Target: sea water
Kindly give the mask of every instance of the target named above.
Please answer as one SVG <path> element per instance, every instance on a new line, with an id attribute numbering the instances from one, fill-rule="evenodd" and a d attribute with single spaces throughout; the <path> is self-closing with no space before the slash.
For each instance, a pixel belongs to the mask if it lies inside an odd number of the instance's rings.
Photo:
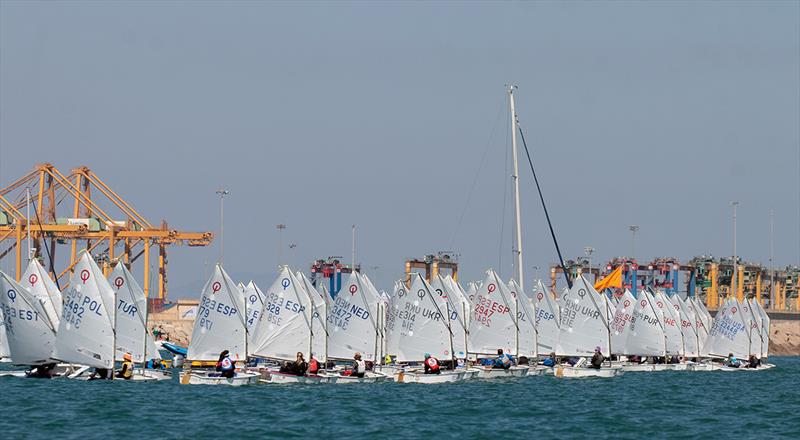
<path id="1" fill-rule="evenodd" d="M 776 369 L 754 372 L 680 372 L 628 373 L 612 379 L 567 379 L 544 376 L 435 385 L 385 383 L 342 385 L 256 385 L 244 387 L 181 385 L 176 380 L 159 382 L 45 380 L 0 377 L 0 439 L 47 438 L 161 439 L 186 438 L 232 439 L 298 437 L 320 439 L 349 436 L 370 438 L 598 438 L 800 438 L 800 357 L 773 357 Z"/>

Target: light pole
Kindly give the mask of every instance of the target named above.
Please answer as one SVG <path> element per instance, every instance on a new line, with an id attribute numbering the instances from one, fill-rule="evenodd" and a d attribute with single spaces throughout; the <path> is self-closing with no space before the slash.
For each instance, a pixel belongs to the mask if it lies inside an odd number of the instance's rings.
<path id="1" fill-rule="evenodd" d="M 230 194 L 229 190 L 224 189 L 220 189 L 216 191 L 220 198 L 220 253 L 219 262 L 221 265 L 223 261 L 224 251 L 224 200 L 225 196 Z"/>
<path id="2" fill-rule="evenodd" d="M 773 263 L 774 253 L 774 210 L 770 209 L 770 260 L 769 258 L 770 265 L 770 308 L 773 308 L 775 291 L 774 286 L 774 267 Z"/>
<path id="3" fill-rule="evenodd" d="M 587 246 L 583 248 L 587 256 L 588 264 L 588 271 L 590 278 L 592 274 L 592 265 L 591 256 L 595 249 L 591 246 Z"/>
<path id="4" fill-rule="evenodd" d="M 276 228 L 279 232 L 279 236 L 278 255 L 278 259 L 279 267 L 281 264 L 281 259 L 282 239 L 282 235 L 283 231 L 287 228 L 286 224 L 278 224 L 277 223 Z"/>
<path id="5" fill-rule="evenodd" d="M 631 259 L 635 260 L 635 238 L 636 232 L 640 229 L 640 225 L 629 225 L 628 229 L 630 230 L 632 234 L 631 255 Z"/>
<path id="6" fill-rule="evenodd" d="M 737 254 L 737 225 L 736 227 L 738 201 L 732 201 L 731 203 L 733 210 L 733 272 L 731 284 L 731 296 L 735 297 L 737 292 L 738 265 Z"/>

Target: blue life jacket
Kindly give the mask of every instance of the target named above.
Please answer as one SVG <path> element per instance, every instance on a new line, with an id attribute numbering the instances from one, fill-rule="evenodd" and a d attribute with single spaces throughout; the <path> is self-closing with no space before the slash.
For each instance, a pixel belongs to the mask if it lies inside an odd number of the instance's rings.
<path id="1" fill-rule="evenodd" d="M 223 371 L 228 371 L 236 369 L 234 364 L 229 357 L 226 356 L 221 362 L 220 369 Z"/>
<path id="2" fill-rule="evenodd" d="M 555 362 L 553 359 L 549 358 L 548 358 L 543 361 L 543 365 L 548 367 L 552 367 L 555 366 Z"/>

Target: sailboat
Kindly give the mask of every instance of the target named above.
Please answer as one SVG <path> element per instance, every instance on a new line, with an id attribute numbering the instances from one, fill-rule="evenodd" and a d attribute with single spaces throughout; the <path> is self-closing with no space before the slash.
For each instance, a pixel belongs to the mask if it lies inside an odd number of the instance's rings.
<path id="1" fill-rule="evenodd" d="M 153 359 L 161 360 L 161 356 L 152 337 L 147 330 L 147 302 L 143 291 L 124 264 L 117 263 L 109 278 L 115 290 L 115 342 L 116 360 L 121 361 L 126 353 L 131 354 L 132 362 L 145 364 L 148 360 Z M 171 379 L 172 375 L 165 370 L 145 369 L 144 364 L 142 369 L 134 369 L 134 380 L 164 380 Z"/>
<path id="2" fill-rule="evenodd" d="M 184 370 L 181 374 L 180 383 L 187 384 L 222 385 L 239 386 L 258 383 L 259 374 L 238 370 L 233 378 L 225 378 L 208 369 L 193 369 L 192 364 L 207 365 L 216 363 L 222 350 L 228 350 L 233 361 L 245 362 L 248 354 L 248 333 L 245 317 L 245 301 L 244 294 L 224 271 L 221 265 L 217 264 L 211 277 L 203 288 L 190 342 L 187 352 L 187 360 Z"/>
<path id="3" fill-rule="evenodd" d="M 466 320 L 469 315 L 469 306 L 466 300 L 452 283 L 442 276 L 438 274 L 432 278 L 429 287 L 438 298 L 443 307 L 442 311 L 448 318 L 449 322 L 449 326 L 453 334 L 453 343 L 452 356 L 457 359 L 466 359 L 467 335 L 467 331 L 468 325 Z"/>
<path id="4" fill-rule="evenodd" d="M 246 301 L 246 323 L 250 334 L 252 337 L 252 331 L 255 325 L 259 320 L 266 298 L 264 294 L 256 284 L 252 280 L 246 285 L 240 284 L 240 288 L 244 293 Z"/>
<path id="5" fill-rule="evenodd" d="M 321 285 L 322 291 L 314 287 L 312 283 L 304 273 L 297 271 L 296 276 L 302 287 L 310 297 L 312 305 L 312 333 L 313 335 L 311 349 L 312 354 L 323 365 L 327 363 L 328 323 L 328 317 L 331 309 L 332 299 Z"/>
<path id="6" fill-rule="evenodd" d="M 677 295 L 672 295 L 670 298 L 673 308 L 678 316 L 680 321 L 679 323 L 683 337 L 683 350 L 685 358 L 695 358 L 699 357 L 699 348 L 697 331 L 695 327 L 695 317 L 691 314 L 684 301 Z"/>
<path id="7" fill-rule="evenodd" d="M 630 356 L 643 356 L 652 357 L 664 355 L 666 349 L 663 325 L 653 299 L 646 290 L 641 290 L 633 305 L 633 310 L 628 325 L 624 328 L 620 339 L 623 345 L 621 350 L 614 350 L 619 353 Z M 653 363 L 624 364 L 622 368 L 626 371 L 655 371 L 656 367 Z M 623 297 L 621 304 L 625 302 L 627 298 Z"/>
<path id="8" fill-rule="evenodd" d="M 665 361 L 663 365 L 659 365 L 657 369 L 661 368 L 670 370 L 679 369 L 686 369 L 686 364 L 673 363 L 669 361 L 671 356 L 684 356 L 684 350 L 683 335 L 680 326 L 680 319 L 675 313 L 674 309 L 671 302 L 661 290 L 654 290 L 650 289 L 656 304 L 660 319 L 663 326 L 666 340 Z"/>
<path id="9" fill-rule="evenodd" d="M 486 273 L 485 281 L 476 292 L 470 320 L 468 338 L 468 354 L 472 355 L 478 359 L 497 356 L 498 350 L 502 349 L 504 353 L 514 354 L 515 359 L 519 357 L 517 309 L 516 302 L 507 286 L 491 268 Z M 476 365 L 471 368 L 478 371 L 478 378 L 519 377 L 527 375 L 529 367 L 525 366 L 513 366 L 507 369 Z"/>
<path id="10" fill-rule="evenodd" d="M 538 334 L 535 319 L 535 307 L 533 303 L 522 291 L 516 280 L 512 278 L 508 284 L 511 295 L 514 299 L 517 311 L 516 315 L 517 321 L 519 355 L 520 359 L 524 357 L 528 359 L 529 370 L 526 375 L 543 375 L 552 372 L 552 368 L 536 365 L 536 361 L 540 355 L 538 348 Z"/>
<path id="11" fill-rule="evenodd" d="M 328 314 L 328 358 L 341 361 L 352 361 L 353 357 L 357 352 L 361 354 L 363 360 L 370 361 L 377 366 L 380 337 L 377 318 L 380 299 L 371 289 L 366 288 L 357 272 L 351 272 L 342 282 L 342 289 L 334 298 L 332 311 Z M 339 370 L 325 370 L 329 374 L 339 375 L 336 384 L 374 382 L 386 380 L 386 375 L 368 371 L 363 378 L 341 375 Z"/>
<path id="12" fill-rule="evenodd" d="M 0 270 L 0 303 L 3 313 L 3 320 L 8 347 L 8 357 L 15 364 L 35 366 L 51 363 L 54 349 L 57 329 L 57 324 L 53 322 L 44 305 L 38 298 L 8 275 Z"/>
<path id="13" fill-rule="evenodd" d="M 750 299 L 754 309 L 761 316 L 761 354 L 762 366 L 771 367 L 775 365 L 766 363 L 766 359 L 768 358 L 769 350 L 769 342 L 770 320 L 768 315 L 758 300 Z"/>
<path id="14" fill-rule="evenodd" d="M 114 371 L 115 349 L 114 315 L 115 303 L 113 290 L 100 269 L 87 251 L 83 250 L 73 270 L 68 289 L 63 290 L 63 311 L 60 321 L 55 344 L 54 358 L 61 361 L 85 366 L 79 373 L 83 373 L 89 367 Z M 70 377 L 77 377 L 81 374 L 74 374 Z"/>
<path id="15" fill-rule="evenodd" d="M 310 360 L 312 351 L 314 336 L 312 329 L 313 314 L 315 309 L 310 295 L 287 266 L 282 266 L 276 279 L 267 291 L 267 298 L 263 312 L 253 334 L 250 355 L 252 357 L 282 362 L 294 362 L 298 352 L 303 353 L 304 358 Z M 317 374 L 304 374 L 300 375 L 281 371 L 275 367 L 262 370 L 262 382 L 277 383 L 320 383 L 325 379 Z"/>
<path id="16" fill-rule="evenodd" d="M 735 299 L 727 298 L 718 310 L 703 349 L 709 356 L 717 358 L 725 358 L 730 353 L 740 359 L 747 359 L 750 353 L 750 336 L 748 327 L 745 322 L 742 314 L 740 305 Z M 732 368 L 722 367 L 723 370 L 737 370 L 736 368 Z"/>
<path id="17" fill-rule="evenodd" d="M 560 317 L 560 312 L 559 307 L 554 298 L 546 288 L 540 279 L 535 285 L 536 286 L 533 292 L 533 298 L 535 314 L 535 323 L 537 330 L 537 350 L 539 354 L 548 354 L 555 351 L 560 331 L 559 325 Z"/>
<path id="18" fill-rule="evenodd" d="M 389 306 L 395 321 L 391 332 L 387 334 L 387 346 L 391 348 L 398 364 L 425 362 L 427 353 L 441 362 L 447 361 L 453 366 L 457 357 L 454 354 L 454 335 L 452 331 L 452 321 L 448 314 L 446 299 L 439 296 L 427 282 L 417 273 L 412 273 L 409 291 L 403 290 L 390 300 Z M 440 374 L 427 374 L 419 367 L 407 367 L 397 372 L 395 378 L 396 382 L 417 383 L 443 383 L 464 380 L 465 371 L 453 369 L 445 370 L 442 364 Z"/>
<path id="19" fill-rule="evenodd" d="M 559 338 L 555 351 L 558 356 L 575 356 L 584 357 L 593 355 L 595 348 L 599 347 L 602 355 L 609 359 L 610 355 L 611 334 L 605 302 L 601 295 L 591 286 L 583 275 L 579 275 L 568 292 L 559 299 L 561 312 L 560 331 Z M 555 377 L 611 377 L 621 374 L 621 368 L 614 366 L 604 366 L 600 369 L 588 368 L 582 365 L 580 360 L 576 365 L 558 365 L 553 367 Z"/>

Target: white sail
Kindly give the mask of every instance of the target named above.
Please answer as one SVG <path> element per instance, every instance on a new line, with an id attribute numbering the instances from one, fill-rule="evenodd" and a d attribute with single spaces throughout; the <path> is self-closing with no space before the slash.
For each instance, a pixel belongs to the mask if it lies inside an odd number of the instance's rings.
<path id="1" fill-rule="evenodd" d="M 669 298 L 673 308 L 678 315 L 681 330 L 683 337 L 683 342 L 684 356 L 689 357 L 695 357 L 699 356 L 698 334 L 695 325 L 695 315 L 689 310 L 684 301 L 682 301 L 678 295 L 674 295 Z"/>
<path id="2" fill-rule="evenodd" d="M 560 300 L 560 331 L 559 340 L 556 347 L 556 354 L 570 356 L 585 356 L 593 354 L 596 347 L 600 347 L 601 353 L 606 357 L 610 356 L 609 346 L 610 342 L 609 326 L 607 319 L 605 302 L 601 296 L 581 274 L 574 282 L 572 287 Z"/>
<path id="3" fill-rule="evenodd" d="M 735 299 L 727 299 L 718 310 L 703 350 L 711 356 L 721 357 L 725 357 L 730 353 L 742 359 L 746 359 L 749 354 L 749 347 L 750 343 L 747 326 L 744 321 L 740 310 L 740 306 Z"/>
<path id="4" fill-rule="evenodd" d="M 61 314 L 63 309 L 63 305 L 61 293 L 46 271 L 36 258 L 30 260 L 27 269 L 23 275 L 20 283 L 40 301 L 50 321 L 58 328 Z"/>
<path id="5" fill-rule="evenodd" d="M 327 293 L 316 289 L 304 273 L 297 271 L 296 277 L 301 286 L 309 297 L 312 306 L 311 315 L 312 343 L 311 352 L 318 361 L 327 362 L 327 342 L 328 338 L 327 331 L 328 314 L 330 310 L 331 300 Z"/>
<path id="6" fill-rule="evenodd" d="M 400 307 L 392 307 L 395 303 L 407 296 L 408 291 L 405 285 L 402 281 L 396 281 L 394 287 L 392 295 L 389 297 L 389 301 L 387 306 L 384 327 L 386 337 L 384 344 L 384 354 L 389 355 L 396 356 L 399 349 L 398 343 L 400 338 L 393 338 L 388 335 L 401 331 L 402 319 L 399 318 Z"/>
<path id="7" fill-rule="evenodd" d="M 662 323 L 666 338 L 666 351 L 667 355 L 683 355 L 683 335 L 680 326 L 680 319 L 676 314 L 671 302 L 663 292 L 659 290 L 654 293 L 655 303 L 662 316 Z"/>
<path id="8" fill-rule="evenodd" d="M 310 359 L 311 343 L 311 319 L 312 309 L 309 296 L 288 267 L 283 265 L 280 270 L 277 278 L 267 290 L 265 306 L 251 338 L 253 343 L 250 352 L 251 356 L 289 361 L 295 360 L 297 352 L 303 352 L 306 359 Z"/>
<path id="9" fill-rule="evenodd" d="M 769 351 L 770 318 L 760 303 L 756 300 L 757 311 L 761 317 L 761 336 L 762 340 L 761 349 L 762 350 L 761 355 L 762 358 L 767 358 Z"/>
<path id="10" fill-rule="evenodd" d="M 693 298 L 694 302 L 695 309 L 698 316 L 703 322 L 703 326 L 706 330 L 707 333 L 710 329 L 713 323 L 713 319 L 707 309 L 704 303 L 697 298 Z"/>
<path id="11" fill-rule="evenodd" d="M 625 351 L 626 340 L 630 332 L 630 325 L 636 303 L 636 300 L 627 288 L 616 305 L 611 323 L 611 342 L 613 354 L 627 354 Z"/>
<path id="12" fill-rule="evenodd" d="M 8 340 L 5 329 L 5 316 L 0 306 L 0 361 L 10 360 L 10 349 L 8 344 Z"/>
<path id="13" fill-rule="evenodd" d="M 514 279 L 509 280 L 508 287 L 516 304 L 518 329 L 519 334 L 518 339 L 518 355 L 533 358 L 538 357 L 537 337 L 536 332 L 534 306 L 527 296 L 523 293 Z"/>
<path id="14" fill-rule="evenodd" d="M 0 271 L 0 302 L 10 358 L 15 364 L 34 365 L 46 363 L 51 359 L 55 343 L 56 329 L 43 305 L 36 296 L 19 284 L 11 277 Z"/>
<path id="15" fill-rule="evenodd" d="M 469 282 L 467 286 L 466 293 L 466 297 L 469 302 L 471 306 L 474 306 L 475 301 L 477 298 L 478 288 L 477 283 L 473 282 Z M 470 313 L 470 320 L 472 316 L 472 313 Z"/>
<path id="16" fill-rule="evenodd" d="M 763 349 L 762 345 L 763 343 L 763 339 L 761 334 L 763 326 L 761 314 L 759 313 L 757 301 L 754 297 L 750 299 L 745 299 L 743 304 L 745 307 L 744 311 L 750 315 L 750 324 L 751 354 L 754 354 L 758 358 L 762 357 Z"/>
<path id="17" fill-rule="evenodd" d="M 378 311 L 378 298 L 372 297 L 368 290 L 362 286 L 360 278 L 354 273 L 350 273 L 342 280 L 341 289 L 334 299 L 333 308 L 328 317 L 328 357 L 338 359 L 352 359 L 356 352 L 360 352 L 364 360 L 376 360 L 378 347 L 378 331 L 376 318 Z"/>
<path id="18" fill-rule="evenodd" d="M 625 342 L 623 353 L 629 355 L 652 356 L 663 356 L 665 353 L 665 339 L 663 327 L 653 299 L 645 290 L 639 292 L 628 329 L 627 336 Z"/>
<path id="19" fill-rule="evenodd" d="M 115 299 L 116 303 L 115 312 L 116 337 L 115 341 L 116 351 L 116 360 L 122 360 L 125 353 L 130 353 L 132 358 L 133 362 L 144 362 L 149 359 L 161 359 L 152 337 L 147 330 L 146 322 L 147 302 L 143 291 L 134 278 L 123 264 L 117 263 L 109 278 L 115 290 Z"/>
<path id="20" fill-rule="evenodd" d="M 62 361 L 106 369 L 112 368 L 114 359 L 114 315 L 115 305 L 113 289 L 105 278 L 102 272 L 88 252 L 83 251 L 74 267 L 69 286 L 63 293 L 63 310 L 57 334 L 54 357 Z"/>
<path id="21" fill-rule="evenodd" d="M 557 344 L 560 332 L 559 321 L 560 323 L 560 312 L 559 307 L 555 300 L 539 279 L 535 285 L 533 296 L 535 315 L 535 322 L 537 329 L 537 350 L 540 355 L 548 354 L 554 351 Z"/>
<path id="22" fill-rule="evenodd" d="M 432 287 L 417 273 L 413 273 L 411 281 L 411 286 L 408 292 L 404 290 L 392 299 L 390 307 L 395 318 L 395 324 L 392 332 L 387 335 L 387 345 L 393 348 L 392 354 L 396 356 L 398 362 L 424 361 L 426 352 L 440 359 L 452 359 L 452 336 L 450 332 L 450 323 L 444 310 L 445 302 L 438 298 Z"/>
<path id="23" fill-rule="evenodd" d="M 231 359 L 238 360 L 245 360 L 248 355 L 247 333 L 245 318 L 245 303 L 244 294 L 227 274 L 219 263 L 217 264 L 211 277 L 203 289 L 186 358 L 191 360 L 216 361 L 222 351 L 229 350 Z"/>
<path id="24" fill-rule="evenodd" d="M 465 308 L 459 292 L 448 282 L 438 274 L 431 280 L 430 287 L 442 309 L 442 313 L 449 318 L 449 327 L 453 333 L 453 355 L 457 358 L 466 358 L 466 344 L 467 326 L 465 318 Z"/>
<path id="25" fill-rule="evenodd" d="M 516 338 L 517 326 L 515 316 L 515 308 L 511 294 L 506 286 L 499 278 L 494 271 L 489 269 L 485 281 L 476 291 L 472 306 L 471 317 L 469 326 L 468 347 L 469 353 L 478 354 L 496 354 L 498 349 L 503 349 L 505 353 L 516 354 Z"/>
<path id="26" fill-rule="evenodd" d="M 246 323 L 252 340 L 253 329 L 255 325 L 259 320 L 263 308 L 266 301 L 266 296 L 252 280 L 240 289 L 244 294 L 246 306 Z"/>

